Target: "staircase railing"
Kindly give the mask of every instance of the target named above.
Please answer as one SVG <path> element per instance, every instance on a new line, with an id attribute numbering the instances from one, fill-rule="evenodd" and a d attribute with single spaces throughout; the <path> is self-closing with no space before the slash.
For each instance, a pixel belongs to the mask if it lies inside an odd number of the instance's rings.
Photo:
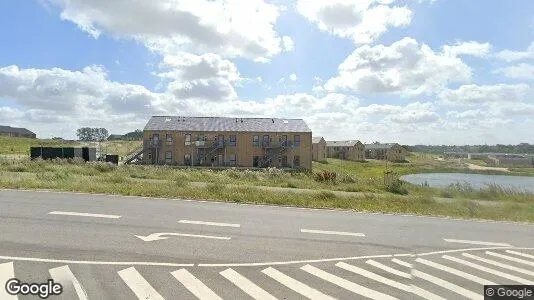
<path id="1" fill-rule="evenodd" d="M 136 159 L 147 150 L 149 149 L 144 147 L 144 146 L 145 145 L 141 145 L 125 156 L 124 163 L 124 164 L 128 164 L 132 162 Z"/>
<path id="2" fill-rule="evenodd" d="M 220 149 L 224 148 L 224 147 L 226 143 L 224 140 L 217 140 L 210 146 L 205 154 L 201 156 L 201 160 L 205 161 L 205 160 L 208 156 L 212 154 L 216 151 Z M 200 164 L 200 159 L 199 162 Z"/>

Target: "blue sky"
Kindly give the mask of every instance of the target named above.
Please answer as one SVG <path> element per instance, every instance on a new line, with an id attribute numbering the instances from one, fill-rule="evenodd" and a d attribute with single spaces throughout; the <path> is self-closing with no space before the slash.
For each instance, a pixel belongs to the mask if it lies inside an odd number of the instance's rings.
<path id="1" fill-rule="evenodd" d="M 0 48 L 0 124 L 28 127 L 44 138 L 54 136 L 73 138 L 76 128 L 83 126 L 104 126 L 112 133 L 123 133 L 143 127 L 150 115 L 176 115 L 259 116 L 305 119 L 315 134 L 330 139 L 359 139 L 363 141 L 393 141 L 406 144 L 533 143 L 534 107 L 532 84 L 534 77 L 534 1 L 391 0 L 275 1 L 252 0 L 246 5 L 238 1 L 127 1 L 37 0 L 33 1 L 1 1 L 0 6 L 0 36 L 4 46 Z"/>

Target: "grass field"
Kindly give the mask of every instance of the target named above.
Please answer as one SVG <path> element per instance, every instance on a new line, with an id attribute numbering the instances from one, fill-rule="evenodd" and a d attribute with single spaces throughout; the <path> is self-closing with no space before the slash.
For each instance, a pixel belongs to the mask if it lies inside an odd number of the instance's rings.
<path id="1" fill-rule="evenodd" d="M 428 172 L 455 172 L 493 174 L 504 174 L 497 171 L 470 170 L 461 160 L 438 160 L 436 155 L 420 154 L 410 155 L 407 163 L 387 163 L 383 161 L 352 162 L 329 158 L 327 163 L 313 162 L 313 172 L 285 172 L 277 169 L 255 170 L 233 170 L 188 169 L 163 166 L 121 165 L 114 166 L 103 163 L 87 163 L 63 160 L 47 161 L 27 159 L 30 146 L 97 146 L 96 144 L 50 140 L 23 139 L 0 137 L 0 188 L 32 188 L 115 194 L 166 197 L 182 197 L 223 201 L 259 203 L 321 208 L 335 208 L 385 212 L 408 213 L 457 217 L 525 221 L 534 221 L 534 194 L 493 186 L 482 189 L 475 189 L 467 185 L 456 185 L 441 189 L 404 184 L 388 189 L 384 183 L 384 172 L 389 169 L 398 177 L 405 174 Z M 141 141 L 112 141 L 101 144 L 106 153 L 116 153 L 122 157 L 140 145 Z M 534 175 L 534 168 L 511 169 L 506 175 Z M 316 173 L 332 172 L 336 174 L 335 180 L 320 181 Z M 498 206 L 485 206 L 469 199 L 479 199 L 496 202 Z M 444 198 L 452 201 L 435 201 Z"/>
<path id="2" fill-rule="evenodd" d="M 12 157 L 0 156 L 0 188 L 31 188 L 98 193 L 163 197 L 175 197 L 240 202 L 285 205 L 304 207 L 352 209 L 362 211 L 369 211 L 449 216 L 454 217 L 525 221 L 534 221 L 534 195 L 518 191 L 502 189 L 494 186 L 479 191 L 465 186 L 457 186 L 446 189 L 437 189 L 406 184 L 402 187 L 409 194 L 401 196 L 387 191 L 382 175 L 387 168 L 399 175 L 420 172 L 446 172 L 469 171 L 458 161 L 438 161 L 430 157 L 415 155 L 410 157 L 410 162 L 394 164 L 379 161 L 353 162 L 329 159 L 327 163 L 313 163 L 314 173 L 296 172 L 286 172 L 276 169 L 256 170 L 232 170 L 186 169 L 161 166 L 124 165 L 114 166 L 103 163 L 68 162 L 64 160 L 50 161 L 31 161 L 24 157 Z M 322 171 L 330 171 L 338 174 L 334 181 L 317 182 L 314 174 Z M 467 199 L 482 199 L 498 202 L 499 206 L 486 206 Z M 454 200 L 449 202 L 436 201 L 436 197 L 446 198 Z M 351 192 L 340 196 L 338 191 Z"/>

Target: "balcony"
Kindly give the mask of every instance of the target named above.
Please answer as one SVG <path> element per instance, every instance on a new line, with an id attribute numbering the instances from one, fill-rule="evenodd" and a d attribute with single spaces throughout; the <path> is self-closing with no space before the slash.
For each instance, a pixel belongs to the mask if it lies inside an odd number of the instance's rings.
<path id="1" fill-rule="evenodd" d="M 294 145 L 295 144 L 291 141 L 289 141 L 285 140 L 287 141 L 282 141 L 274 143 L 275 142 L 262 142 L 262 148 L 267 148 L 265 149 L 272 148 L 292 148 Z"/>
<path id="2" fill-rule="evenodd" d="M 161 141 L 156 139 L 157 140 L 150 139 L 149 140 L 144 142 L 144 148 L 159 148 L 161 145 Z"/>
<path id="3" fill-rule="evenodd" d="M 220 140 L 218 141 L 211 142 L 205 141 L 195 141 L 195 146 L 198 148 L 205 148 L 220 149 L 224 147 L 226 143 L 222 140 Z"/>

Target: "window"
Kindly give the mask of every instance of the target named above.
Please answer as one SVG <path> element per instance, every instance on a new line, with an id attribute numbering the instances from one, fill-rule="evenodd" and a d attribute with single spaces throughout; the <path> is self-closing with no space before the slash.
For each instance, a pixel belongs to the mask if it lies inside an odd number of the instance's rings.
<path id="1" fill-rule="evenodd" d="M 262 143 L 264 147 L 269 146 L 270 139 L 269 135 L 263 135 L 263 143 Z"/>
<path id="2" fill-rule="evenodd" d="M 300 135 L 295 135 L 294 138 L 294 146 L 296 147 L 300 147 Z"/>
<path id="3" fill-rule="evenodd" d="M 230 139 L 229 144 L 230 147 L 236 147 L 236 135 L 230 135 Z"/>
<path id="4" fill-rule="evenodd" d="M 159 146 L 159 134 L 153 134 L 152 139 L 153 146 L 157 146 L 155 147 Z"/>
<path id="5" fill-rule="evenodd" d="M 189 154 L 185 154 L 184 157 L 184 165 L 191 165 L 191 155 Z"/>
<path id="6" fill-rule="evenodd" d="M 280 139 L 280 142 L 282 146 L 288 146 L 287 139 L 287 135 L 282 135 Z"/>
<path id="7" fill-rule="evenodd" d="M 259 136 L 255 135 L 254 137 L 253 135 L 253 147 L 259 147 Z"/>
<path id="8" fill-rule="evenodd" d="M 185 145 L 190 145 L 191 143 L 191 134 L 187 133 L 189 134 L 185 134 Z"/>
<path id="9" fill-rule="evenodd" d="M 198 136 L 197 134 L 197 141 L 205 141 L 205 136 L 203 134 L 199 134 Z"/>
<path id="10" fill-rule="evenodd" d="M 236 166 L 236 154 L 231 154 L 230 157 L 229 162 L 230 166 Z"/>
<path id="11" fill-rule="evenodd" d="M 166 151 L 165 156 L 165 163 L 169 164 L 172 163 L 172 152 L 170 151 Z"/>
<path id="12" fill-rule="evenodd" d="M 299 167 L 300 165 L 300 156 L 297 155 L 295 156 L 294 157 L 293 165 L 296 167 Z"/>
<path id="13" fill-rule="evenodd" d="M 253 167 L 259 167 L 259 156 L 253 156 Z"/>
<path id="14" fill-rule="evenodd" d="M 166 136 L 166 141 L 167 145 L 171 145 L 172 143 L 172 135 L 171 133 L 167 133 Z"/>

